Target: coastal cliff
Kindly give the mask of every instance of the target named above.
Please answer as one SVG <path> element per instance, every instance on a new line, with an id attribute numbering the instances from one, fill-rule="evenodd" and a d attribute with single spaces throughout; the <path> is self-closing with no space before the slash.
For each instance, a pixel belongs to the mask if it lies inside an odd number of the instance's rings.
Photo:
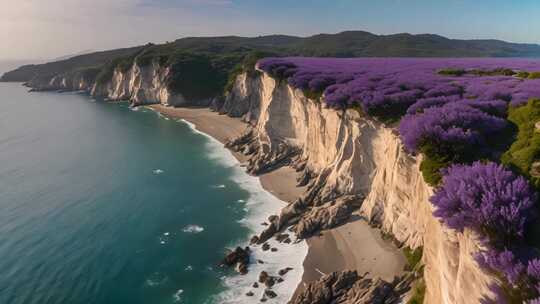
<path id="1" fill-rule="evenodd" d="M 190 100 L 170 90 L 168 84 L 171 68 L 153 62 L 145 66 L 134 64 L 127 70 L 116 68 L 107 82 L 90 81 L 82 75 L 61 75 L 46 79 L 36 79 L 26 84 L 36 90 L 83 90 L 94 96 L 114 100 L 130 100 L 132 105 L 159 104 L 170 106 L 208 106 L 222 114 L 241 118 L 250 125 L 245 134 L 229 142 L 227 147 L 248 156 L 247 169 L 252 174 L 262 174 L 284 166 L 293 166 L 300 174 L 298 186 L 307 186 L 307 192 L 270 221 L 269 227 L 251 241 L 261 244 L 285 229 L 291 229 L 300 238 L 308 238 L 322 230 L 333 228 L 349 220 L 354 211 L 385 233 L 391 235 L 399 245 L 413 249 L 423 247 L 423 279 L 426 286 L 425 303 L 478 303 L 484 298 L 493 296 L 489 287 L 496 279 L 483 271 L 475 260 L 475 255 L 482 246 L 473 232 L 458 233 L 443 226 L 432 214 L 433 208 L 428 199 L 434 190 L 425 183 L 419 168 L 421 156 L 414 157 L 405 152 L 397 132 L 392 128 L 363 115 L 354 109 L 339 111 L 326 108 L 319 100 L 306 97 L 303 92 L 260 72 L 239 74 L 226 98 Z M 385 286 L 402 286 L 395 282 L 381 284 Z M 400 298 L 407 289 L 400 287 Z M 351 282 L 350 286 L 364 286 L 359 283 Z M 392 292 L 392 299 L 396 300 L 396 294 Z"/>
<path id="2" fill-rule="evenodd" d="M 95 77 L 87 77 L 81 73 L 70 73 L 57 75 L 50 77 L 37 77 L 24 84 L 36 91 L 84 91 L 94 97 L 103 98 L 110 100 L 117 101 L 121 100 L 130 101 L 133 106 L 153 104 L 162 104 L 168 106 L 186 106 L 191 105 L 206 106 L 210 104 L 211 99 L 207 98 L 203 98 L 196 100 L 187 100 L 182 94 L 173 92 L 169 85 L 171 74 L 171 67 L 166 65 L 161 65 L 158 61 L 153 61 L 145 65 L 135 62 L 127 70 L 116 66 L 112 71 L 112 76 L 101 80 Z"/>
<path id="3" fill-rule="evenodd" d="M 473 232 L 458 233 L 443 226 L 432 214 L 433 208 L 428 199 L 434 190 L 425 183 L 419 168 L 421 156 L 413 157 L 406 153 L 397 133 L 390 127 L 363 116 L 354 110 L 338 111 L 326 108 L 316 100 L 307 98 L 303 92 L 293 88 L 283 81 L 278 81 L 262 73 L 254 77 L 240 75 L 224 103 L 218 111 L 241 117 L 253 127 L 246 135 L 230 143 L 229 147 L 249 155 L 248 170 L 255 175 L 283 165 L 291 165 L 303 173 L 298 184 L 308 186 L 308 191 L 304 196 L 284 209 L 267 230 L 257 237 L 262 242 L 290 225 L 299 237 L 308 237 L 317 231 L 334 227 L 345 220 L 356 208 L 372 223 L 393 236 L 400 245 L 412 248 L 423 246 L 424 279 L 426 286 L 425 303 L 479 303 L 483 298 L 493 296 L 489 287 L 496 279 L 485 273 L 475 261 L 475 255 L 482 246 Z"/>

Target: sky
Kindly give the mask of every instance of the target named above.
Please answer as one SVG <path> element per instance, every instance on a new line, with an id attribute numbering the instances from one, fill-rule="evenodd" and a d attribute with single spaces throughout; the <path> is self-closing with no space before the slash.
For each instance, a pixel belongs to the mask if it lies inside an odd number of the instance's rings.
<path id="1" fill-rule="evenodd" d="M 363 30 L 379 34 L 389 34 L 402 32 L 439 34 L 450 38 L 469 39 L 498 39 L 515 42 L 540 43 L 540 0 L 311 0 L 81 0 L 0 0 L 0 61 L 15 60 L 46 60 L 79 53 L 84 50 L 100 50 L 144 44 L 150 42 L 159 43 L 187 36 L 204 36 L 227 35 L 255 36 L 269 34 L 286 34 L 304 36 L 320 33 L 334 33 L 346 30 Z"/>

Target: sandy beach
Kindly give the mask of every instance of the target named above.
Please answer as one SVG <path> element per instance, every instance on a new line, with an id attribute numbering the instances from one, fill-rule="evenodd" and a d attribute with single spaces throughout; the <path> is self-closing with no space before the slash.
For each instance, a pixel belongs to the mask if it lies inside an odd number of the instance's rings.
<path id="1" fill-rule="evenodd" d="M 383 240 L 379 231 L 369 226 L 367 222 L 359 215 L 355 214 L 348 223 L 334 229 L 322 232 L 319 236 L 314 236 L 307 240 L 309 250 L 304 263 L 304 273 L 299 288 L 303 288 L 304 284 L 318 279 L 325 274 L 346 269 L 357 270 L 359 274 L 367 273 L 371 277 L 379 277 L 390 281 L 403 271 L 406 261 L 401 251 L 388 241 Z M 246 128 L 247 124 L 239 119 L 216 113 L 211 111 L 207 108 L 175 108 L 158 105 L 150 105 L 152 109 L 166 115 L 191 122 L 201 131 L 215 138 L 223 143 L 242 134 Z M 296 181 L 297 173 L 291 167 L 284 167 L 272 172 L 259 176 L 264 189 L 286 202 L 293 202 L 306 190 L 302 187 L 296 187 Z M 240 162 L 246 162 L 246 157 L 238 153 L 233 153 Z"/>

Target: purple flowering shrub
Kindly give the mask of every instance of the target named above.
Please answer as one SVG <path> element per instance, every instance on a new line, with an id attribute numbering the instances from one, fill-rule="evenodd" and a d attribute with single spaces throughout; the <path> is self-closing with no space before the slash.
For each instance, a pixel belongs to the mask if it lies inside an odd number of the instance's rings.
<path id="1" fill-rule="evenodd" d="M 430 59 L 396 58 L 294 58 L 266 58 L 258 62 L 258 68 L 275 78 L 285 80 L 295 88 L 303 90 L 308 98 L 322 100 L 327 107 L 338 109 L 356 108 L 385 122 L 393 122 L 400 119 L 399 133 L 407 152 L 424 154 L 420 168 L 427 183 L 438 187 L 430 200 L 436 209 L 434 215 L 449 227 L 461 231 L 467 228 L 478 232 L 486 241 L 488 250 L 476 257 L 479 264 L 497 275 L 501 280 L 505 299 L 512 303 L 540 303 L 540 260 L 530 256 L 532 249 L 525 246 L 526 228 L 534 217 L 537 194 L 530 186 L 528 180 L 497 164 L 503 151 L 507 151 L 501 161 L 534 180 L 528 173 L 534 160 L 540 159 L 540 140 L 535 131 L 537 113 L 533 99 L 540 98 L 540 77 L 529 77 L 531 71 L 540 71 L 540 61 L 531 59 Z M 515 141 L 508 151 L 509 140 Z M 479 159 L 496 161 L 483 163 Z M 517 139 L 513 134 L 519 128 Z"/>
<path id="2" fill-rule="evenodd" d="M 523 239 L 525 232 L 525 226 L 532 220 L 534 212 L 533 206 L 537 199 L 536 194 L 530 186 L 525 178 L 516 175 L 501 165 L 492 162 L 486 163 L 476 162 L 471 165 L 454 165 L 445 170 L 441 186 L 431 198 L 430 200 L 436 208 L 434 215 L 449 227 L 461 231 L 466 228 L 475 230 L 502 244 L 509 244 L 513 241 Z"/>
<path id="3" fill-rule="evenodd" d="M 523 245 L 525 240 L 526 228 L 535 217 L 535 204 L 537 200 L 537 195 L 524 177 L 515 174 L 501 165 L 492 162 L 486 163 L 476 162 L 471 165 L 454 165 L 445 170 L 442 183 L 430 200 L 436 208 L 433 214 L 449 227 L 461 231 L 467 228 L 476 231 L 485 238 L 487 250 L 478 254 L 476 259 L 480 266 L 496 274 L 501 280 L 501 296 L 509 303 L 522 303 L 540 297 L 540 259 L 534 258 L 532 254 L 533 250 Z"/>
<path id="4" fill-rule="evenodd" d="M 273 77 L 280 79 L 288 77 L 293 76 L 297 69 L 296 65 L 292 62 L 285 60 L 277 59 L 272 60 L 262 60 L 259 64 L 258 62 L 258 67 Z"/>
<path id="5" fill-rule="evenodd" d="M 505 303 L 535 303 L 534 301 L 540 300 L 540 259 L 530 257 L 530 253 L 522 248 L 511 250 L 505 248 L 501 250 L 490 249 L 477 255 L 476 259 L 480 266 L 491 271 L 499 277 L 503 285 L 495 289 L 499 297 L 504 297 Z"/>
<path id="6" fill-rule="evenodd" d="M 529 98 L 540 97 L 540 79 L 533 79 L 516 77 L 514 71 L 529 71 L 540 70 L 540 61 L 517 59 L 429 59 L 397 58 L 314 58 L 290 57 L 288 58 L 266 58 L 258 62 L 258 68 L 279 79 L 287 78 L 289 83 L 295 88 L 321 94 L 327 106 L 339 109 L 358 106 L 366 113 L 379 117 L 400 117 L 418 100 L 439 97 L 449 97 L 455 99 L 472 99 L 484 101 L 502 100 L 517 105 L 525 103 Z"/>
<path id="7" fill-rule="evenodd" d="M 521 248 L 514 248 L 511 250 L 505 248 L 501 250 L 490 249 L 477 255 L 475 260 L 485 269 L 487 269 L 497 275 L 502 282 L 502 286 L 498 286 L 497 290 L 500 297 L 504 297 L 505 303 L 538 303 L 540 300 L 540 258 L 532 255 L 530 248 L 523 247 Z"/>
<path id="8" fill-rule="evenodd" d="M 488 150 L 487 137 L 504 130 L 507 124 L 504 119 L 490 115 L 475 107 L 464 102 L 449 102 L 439 107 L 435 106 L 426 108 L 420 114 L 408 114 L 401 121 L 399 128 L 399 132 L 406 149 L 410 152 L 428 152 L 423 149 L 427 144 L 437 150 L 432 152 L 438 155 L 452 155 L 457 160 L 461 160 L 469 155 L 471 151 L 479 151 Z M 440 98 L 434 102 L 441 102 Z M 414 111 L 419 111 L 420 107 Z"/>

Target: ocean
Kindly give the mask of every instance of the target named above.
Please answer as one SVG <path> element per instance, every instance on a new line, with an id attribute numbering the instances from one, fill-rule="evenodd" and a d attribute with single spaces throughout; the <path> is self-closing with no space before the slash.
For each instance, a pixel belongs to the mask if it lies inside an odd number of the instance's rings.
<path id="1" fill-rule="evenodd" d="M 270 214 L 278 212 L 284 203 L 262 189 L 259 180 L 246 174 L 230 153 L 220 143 L 199 132 L 187 122 L 170 118 L 144 108 L 130 109 L 128 103 L 108 103 L 94 100 L 84 94 L 70 93 L 29 93 L 20 84 L 0 83 L 0 287 L 0 304 L 91 303 L 258 303 L 263 290 L 250 288 L 262 269 L 272 274 L 284 267 L 291 266 L 295 269 L 286 275 L 285 281 L 274 288 L 279 297 L 266 303 L 284 303 L 292 294 L 302 275 L 301 264 L 307 252 L 306 243 L 278 246 L 279 252 L 263 252 L 256 248 L 253 260 L 262 259 L 266 264 L 251 263 L 249 275 L 243 276 L 217 266 L 228 248 L 247 245 L 249 237 L 264 228 L 260 225 Z M 254 298 L 244 296 L 249 289 L 255 293 Z"/>

